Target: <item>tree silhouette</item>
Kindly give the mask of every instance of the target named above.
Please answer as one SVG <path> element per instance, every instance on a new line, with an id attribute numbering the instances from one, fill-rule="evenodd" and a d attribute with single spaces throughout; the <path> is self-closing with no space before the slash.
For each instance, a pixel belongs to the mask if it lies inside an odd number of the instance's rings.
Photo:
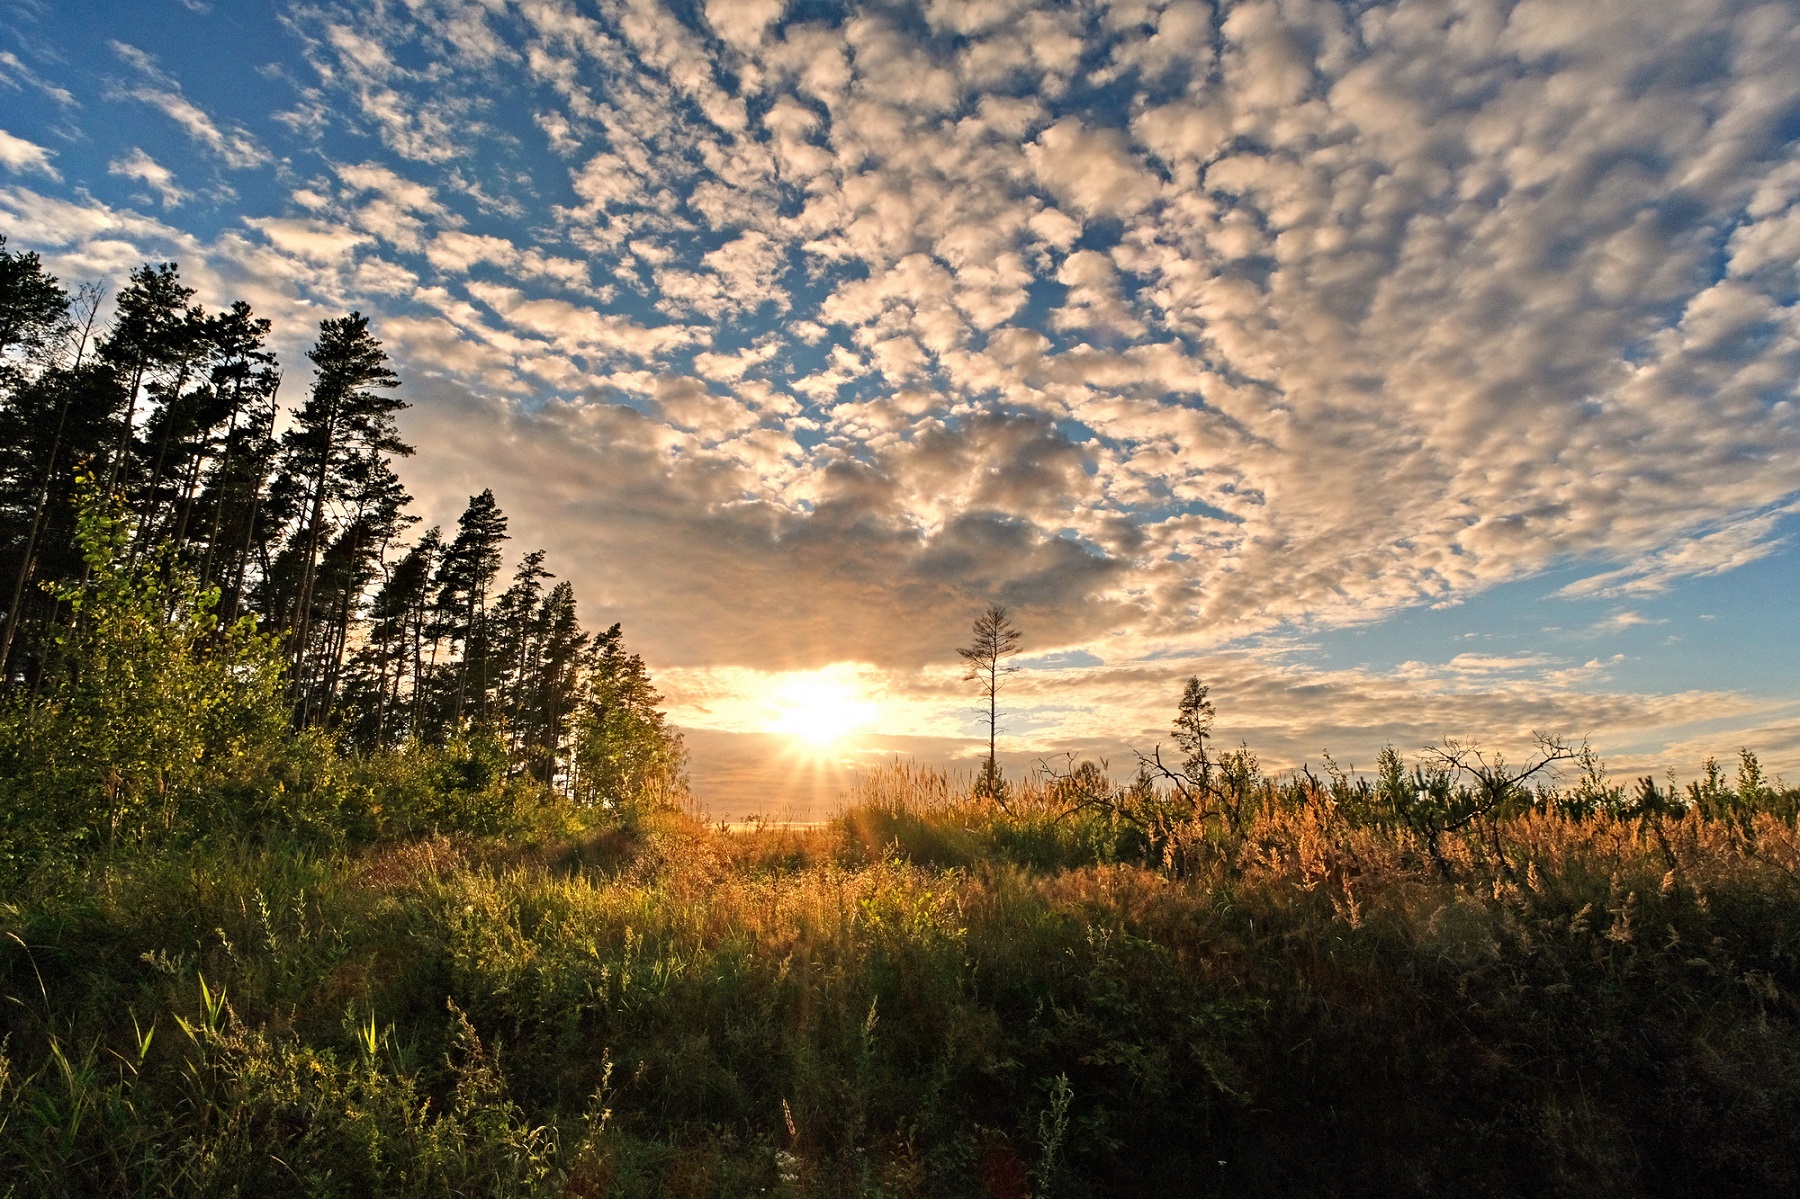
<path id="1" fill-rule="evenodd" d="M 1017 671 L 1019 667 L 1005 664 L 1005 660 L 1018 652 L 1023 634 L 1011 623 L 1006 607 L 991 603 L 974 622 L 972 642 L 967 646 L 958 648 L 957 652 L 968 664 L 963 680 L 977 682 L 987 703 L 987 723 L 989 730 L 989 753 L 979 787 L 981 793 L 991 798 L 1001 798 L 1003 788 L 1001 776 L 997 766 L 998 696 L 1004 678 Z"/>
<path id="2" fill-rule="evenodd" d="M 55 276 L 44 272 L 38 255 L 33 252 L 14 252 L 7 249 L 4 235 L 0 235 L 0 359 L 14 346 L 28 353 L 47 342 L 65 317 L 68 297 Z"/>
<path id="3" fill-rule="evenodd" d="M 553 579 L 543 550 L 527 554 L 504 592 L 497 583 L 508 524 L 490 490 L 472 497 L 451 538 L 434 528 L 408 546 L 402 536 L 416 521 L 393 461 L 412 452 L 396 426 L 398 377 L 361 313 L 323 322 L 310 358 L 316 370 L 309 394 L 285 422 L 277 411 L 278 364 L 267 346 L 272 326 L 240 301 L 209 316 L 171 262 L 134 270 L 102 335 L 97 328 L 103 288 L 85 283 L 71 296 L 32 253 L 14 252 L 0 235 L 0 701 L 0 718 L 59 701 L 77 647 L 100 627 L 130 633 L 83 598 L 123 577 L 159 587 L 160 622 L 175 620 L 177 589 L 204 603 L 204 628 L 182 643 L 202 660 L 235 645 L 223 630 L 260 620 L 287 667 L 257 672 L 258 685 L 285 689 L 293 723 L 326 730 L 346 750 L 445 745 L 472 736 L 498 750 L 506 770 L 600 806 L 666 803 L 682 794 L 684 753 L 640 658 L 626 650 L 618 626 L 595 638 L 580 626 L 573 586 Z M 116 695 L 118 713 L 174 720 L 156 687 L 191 677 L 170 667 Z M 93 557 L 79 522 L 103 500 L 111 557 Z M 137 805 L 138 783 L 103 784 L 84 788 Z M 0 743 L 0 784 L 11 768 Z"/>
<path id="4" fill-rule="evenodd" d="M 305 498 L 288 548 L 296 577 L 291 599 L 274 610 L 286 616 L 291 638 L 296 696 L 301 724 L 310 717 L 311 683 L 323 664 L 315 661 L 315 631 L 322 615 L 318 588 L 321 553 L 332 545 L 328 505 L 360 506 L 372 481 L 386 482 L 389 454 L 409 455 L 413 450 L 400 439 L 393 415 L 408 405 L 380 392 L 400 385 L 379 342 L 368 331 L 368 319 L 354 311 L 347 317 L 322 322 L 319 340 L 309 354 L 317 372 L 312 392 L 281 441 L 286 489 Z M 359 544 L 341 546 L 353 560 Z"/>
<path id="5" fill-rule="evenodd" d="M 507 539 L 507 519 L 498 506 L 491 489 L 486 489 L 472 498 L 458 522 L 458 534 L 443 555 L 435 581 L 439 591 L 437 605 L 451 639 L 462 647 L 453 712 L 454 726 L 461 729 L 466 709 L 471 708 L 484 719 L 491 682 L 489 629 L 486 606 L 489 591 L 504 561 L 500 545 Z"/>

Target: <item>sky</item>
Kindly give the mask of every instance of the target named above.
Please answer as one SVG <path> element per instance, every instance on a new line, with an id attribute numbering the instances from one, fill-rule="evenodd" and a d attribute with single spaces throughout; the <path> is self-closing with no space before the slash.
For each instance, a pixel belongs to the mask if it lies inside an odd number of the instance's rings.
<path id="1" fill-rule="evenodd" d="M 696 789 L 715 814 L 815 815 L 858 769 L 896 755 L 967 769 L 987 746 L 976 698 L 954 652 L 986 603 L 1008 605 L 1026 645 L 1003 694 L 1003 758 L 1016 773 L 1058 753 L 1097 754 L 1122 769 L 1159 742 L 1190 674 L 1211 685 L 1224 742 L 1247 742 L 1274 769 L 1470 737 L 1517 758 L 1536 730 L 1589 738 L 1617 773 L 1680 772 L 1745 745 L 1800 777 L 1800 547 L 1800 4 L 1622 0 L 1327 2 L 654 0 L 0 0 L 0 231 L 66 281 L 119 281 L 141 261 L 173 259 L 214 307 L 242 297 L 275 322 L 293 401 L 317 321 L 360 308 L 405 377 L 406 480 L 427 520 L 450 523 L 471 493 L 490 486 L 511 519 L 516 552 L 543 545 L 594 627 L 621 620 L 687 734 Z"/>

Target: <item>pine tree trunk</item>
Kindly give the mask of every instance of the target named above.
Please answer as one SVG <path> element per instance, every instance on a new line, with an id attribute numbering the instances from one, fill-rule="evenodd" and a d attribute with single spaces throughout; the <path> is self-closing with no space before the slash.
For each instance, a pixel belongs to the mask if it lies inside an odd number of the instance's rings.
<path id="1" fill-rule="evenodd" d="M 334 438 L 335 413 L 328 417 L 323 433 L 321 452 L 309 517 L 302 579 L 292 624 L 294 641 L 294 683 L 299 707 L 298 722 L 305 726 L 309 717 L 310 688 L 306 670 L 306 649 L 311 630 L 312 593 L 316 574 L 319 536 L 322 523 L 324 499 Z"/>
<path id="2" fill-rule="evenodd" d="M 57 425 L 22 558 L 8 610 L 4 633 L 0 635 L 0 688 L 4 687 L 9 677 L 7 670 L 11 650 L 20 622 L 20 609 L 24 599 L 25 587 L 35 569 L 35 546 L 47 513 L 56 464 L 73 395 L 71 383 L 60 406 Z"/>

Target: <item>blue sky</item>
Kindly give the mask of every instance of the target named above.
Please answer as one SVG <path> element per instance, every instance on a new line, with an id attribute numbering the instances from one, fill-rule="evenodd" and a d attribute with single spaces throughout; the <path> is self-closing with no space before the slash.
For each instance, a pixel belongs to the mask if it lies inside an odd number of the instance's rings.
<path id="1" fill-rule="evenodd" d="M 1014 686 L 1014 760 L 1068 747 L 1119 755 L 1153 741 L 1189 672 L 1213 680 L 1224 725 L 1284 764 L 1457 735 L 1520 748 L 1535 727 L 1589 736 L 1624 769 L 1681 768 L 1746 742 L 1800 774 L 1793 584 L 1800 451 L 1800 7 L 1701 0 L 1657 7 L 1617 3 L 932 0 L 921 4 L 491 0 L 66 3 L 0 0 L 0 229 L 67 280 L 119 280 L 138 261 L 173 257 L 215 306 L 242 297 L 276 321 L 293 388 L 316 321 L 355 306 L 370 314 L 408 381 L 409 482 L 426 517 L 448 520 L 471 491 L 494 486 L 522 548 L 543 543 L 594 621 L 622 619 L 694 736 L 696 777 L 729 758 L 733 788 L 773 785 L 746 766 L 794 677 L 827 679 L 873 715 L 844 751 L 965 754 L 973 719 L 950 652 L 990 598 L 1013 607 L 1035 657 Z"/>

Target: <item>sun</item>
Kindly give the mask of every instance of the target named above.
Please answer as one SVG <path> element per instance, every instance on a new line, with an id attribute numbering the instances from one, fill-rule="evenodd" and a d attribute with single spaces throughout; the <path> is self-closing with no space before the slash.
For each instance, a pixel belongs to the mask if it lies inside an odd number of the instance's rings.
<path id="1" fill-rule="evenodd" d="M 767 703 L 773 717 L 764 730 L 791 735 L 821 747 L 870 724 L 876 716 L 878 706 L 871 701 L 853 679 L 828 669 L 823 671 L 789 674 L 769 692 Z"/>

